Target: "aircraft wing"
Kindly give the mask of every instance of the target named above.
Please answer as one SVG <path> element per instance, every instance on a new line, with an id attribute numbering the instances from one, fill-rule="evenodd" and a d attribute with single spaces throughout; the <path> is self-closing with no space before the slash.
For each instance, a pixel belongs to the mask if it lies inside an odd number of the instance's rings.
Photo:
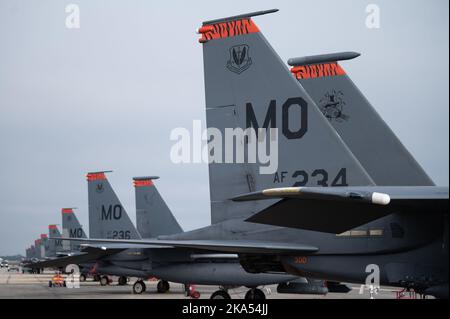
<path id="1" fill-rule="evenodd" d="M 436 213 L 448 212 L 448 200 L 449 196 L 448 187 L 383 187 L 371 186 L 369 187 L 345 187 L 313 188 L 307 187 L 268 189 L 260 192 L 245 194 L 232 199 L 236 201 L 247 201 L 271 199 L 280 199 L 280 201 L 247 219 L 249 222 L 338 234 L 342 233 L 393 213 L 415 213 L 420 212 L 429 214 Z"/>
<path id="2" fill-rule="evenodd" d="M 310 254 L 318 251 L 317 247 L 307 245 L 266 241 L 228 240 L 161 240 L 157 239 L 149 240 L 143 240 L 139 239 L 135 240 L 109 239 L 82 239 L 89 244 L 99 243 L 97 248 L 104 244 L 106 248 L 110 244 L 122 244 L 121 247 L 134 248 L 185 248 L 219 252 L 231 253 L 262 254 Z M 71 238 L 63 238 L 63 240 L 76 241 L 80 241 L 81 239 Z"/>
<path id="3" fill-rule="evenodd" d="M 83 251 L 75 255 L 58 258 L 53 259 L 49 260 L 26 264 L 25 267 L 38 268 L 49 268 L 64 267 L 71 264 L 77 264 L 77 265 L 97 260 L 117 253 L 124 250 L 123 248 L 121 249 L 116 248 L 112 249 L 106 249 L 103 247 L 85 247 Z"/>

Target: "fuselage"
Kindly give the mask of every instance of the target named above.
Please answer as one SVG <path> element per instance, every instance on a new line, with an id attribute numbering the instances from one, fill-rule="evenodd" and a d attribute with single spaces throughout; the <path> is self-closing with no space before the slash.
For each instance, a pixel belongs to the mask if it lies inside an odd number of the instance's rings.
<path id="1" fill-rule="evenodd" d="M 96 272 L 106 274 L 120 276 L 128 276 L 142 278 L 154 277 L 177 283 L 190 284 L 255 287 L 263 285 L 276 284 L 295 280 L 299 277 L 289 274 L 268 274 L 264 273 L 256 274 L 247 273 L 239 262 L 238 258 L 232 255 L 228 256 L 224 255 L 217 257 L 211 256 L 203 251 L 198 251 L 185 249 L 163 248 L 147 248 L 143 249 L 128 249 L 119 253 L 97 261 L 95 267 Z"/>
<path id="2" fill-rule="evenodd" d="M 241 255 L 241 262 L 246 270 L 253 272 L 277 271 L 281 268 L 290 274 L 312 278 L 365 284 L 375 268 L 379 270 L 379 276 L 375 275 L 381 285 L 407 287 L 422 291 L 434 286 L 448 285 L 448 264 L 449 258 L 448 235 L 448 214 L 427 215 L 422 212 L 392 214 L 348 232 L 340 235 L 252 224 L 240 219 L 230 220 L 188 233 L 164 237 L 164 239 L 188 240 L 201 239 L 218 239 L 267 240 L 283 242 L 292 242 L 319 247 L 319 252 L 305 256 L 276 256 L 274 266 L 267 268 L 268 260 L 263 257 Z"/>

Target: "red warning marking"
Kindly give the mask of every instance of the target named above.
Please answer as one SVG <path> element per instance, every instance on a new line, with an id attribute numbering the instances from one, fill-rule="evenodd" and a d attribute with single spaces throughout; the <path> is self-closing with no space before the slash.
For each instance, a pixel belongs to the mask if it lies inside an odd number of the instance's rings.
<path id="1" fill-rule="evenodd" d="M 57 229 L 57 226 L 55 225 L 49 225 L 48 228 L 51 229 Z"/>
<path id="2" fill-rule="evenodd" d="M 200 43 L 204 43 L 212 40 L 225 38 L 254 33 L 256 33 L 260 31 L 254 22 L 249 18 L 245 19 L 225 22 L 201 27 L 198 32 L 202 34 L 202 38 L 198 39 Z"/>
<path id="3" fill-rule="evenodd" d="M 198 33 L 200 34 L 203 34 L 209 32 L 214 32 L 214 27 L 211 25 L 206 25 L 208 26 L 203 26 L 198 29 Z"/>
<path id="4" fill-rule="evenodd" d="M 73 209 L 71 208 L 64 208 L 61 210 L 62 214 L 71 214 L 73 213 Z"/>
<path id="5" fill-rule="evenodd" d="M 49 237 L 48 236 L 47 234 L 42 234 L 40 235 L 41 239 L 45 239 Z"/>
<path id="6" fill-rule="evenodd" d="M 295 75 L 298 80 L 303 79 L 317 78 L 324 77 L 340 76 L 346 74 L 344 70 L 336 61 L 332 63 L 320 64 L 309 65 L 294 67 L 290 71 Z"/>
<path id="7" fill-rule="evenodd" d="M 135 180 L 134 183 L 134 187 L 149 187 L 154 186 L 154 184 L 152 180 Z"/>
<path id="8" fill-rule="evenodd" d="M 90 181 L 102 180 L 106 180 L 106 178 L 105 173 L 91 173 L 87 174 L 87 180 Z"/>

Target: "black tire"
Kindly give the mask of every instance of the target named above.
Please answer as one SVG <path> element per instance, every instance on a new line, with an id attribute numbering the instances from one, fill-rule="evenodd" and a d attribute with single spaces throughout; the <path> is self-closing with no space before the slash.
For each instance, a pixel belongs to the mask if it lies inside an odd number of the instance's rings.
<path id="1" fill-rule="evenodd" d="M 86 275 L 84 274 L 80 274 L 79 279 L 80 282 L 85 282 L 86 280 Z"/>
<path id="2" fill-rule="evenodd" d="M 51 288 L 53 284 L 52 285 L 52 281 L 49 281 L 49 287 Z"/>
<path id="3" fill-rule="evenodd" d="M 246 294 L 244 299 L 249 300 L 265 300 L 266 298 L 266 297 L 263 291 L 259 289 L 250 289 Z"/>
<path id="4" fill-rule="evenodd" d="M 137 295 L 144 293 L 146 290 L 146 286 L 144 282 L 139 280 L 135 282 L 132 289 L 134 295 L 135 294 L 139 294 Z"/>
<path id="5" fill-rule="evenodd" d="M 166 293 L 170 290 L 170 286 L 169 282 L 168 282 L 164 280 L 160 280 L 157 285 L 157 292 L 160 293 Z"/>
<path id="6" fill-rule="evenodd" d="M 211 295 L 210 299 L 231 299 L 231 297 L 226 291 L 222 290 L 218 290 Z"/>
<path id="7" fill-rule="evenodd" d="M 95 274 L 93 278 L 94 281 L 96 282 L 100 281 L 101 278 L 100 275 Z"/>
<path id="8" fill-rule="evenodd" d="M 102 276 L 100 279 L 100 285 L 103 286 L 107 286 L 109 283 L 109 278 L 106 276 Z"/>
<path id="9" fill-rule="evenodd" d="M 123 276 L 120 276 L 118 280 L 118 284 L 121 286 L 123 286 L 127 285 L 128 279 L 127 281 L 127 277 Z"/>

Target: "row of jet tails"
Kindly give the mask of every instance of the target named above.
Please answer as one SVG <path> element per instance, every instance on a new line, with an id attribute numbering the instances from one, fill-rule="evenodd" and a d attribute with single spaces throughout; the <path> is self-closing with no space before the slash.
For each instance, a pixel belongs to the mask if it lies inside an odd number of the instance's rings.
<path id="1" fill-rule="evenodd" d="M 339 290 L 345 291 L 341 282 L 367 285 L 367 277 L 372 274 L 371 283 L 402 288 L 439 298 L 448 298 L 448 187 L 437 187 L 411 155 L 347 75 L 340 62 L 358 57 L 354 52 L 336 53 L 290 59 L 286 66 L 251 18 L 278 11 L 269 10 L 205 22 L 199 30 L 204 62 L 207 127 L 216 129 L 225 135 L 226 129 L 278 130 L 278 170 L 273 174 L 262 174 L 259 168 L 265 164 L 249 161 L 242 163 L 209 163 L 209 177 L 211 204 L 211 226 L 184 232 L 156 189 L 153 177 L 135 178 L 137 229 L 133 224 L 110 185 L 104 172 L 88 173 L 89 239 L 85 234 L 72 209 L 62 209 L 62 236 L 55 225 L 49 225 L 49 236 L 43 234 L 27 252 L 30 268 L 64 267 L 72 264 L 79 265 L 83 277 L 93 273 L 105 282 L 112 276 L 118 276 L 120 285 L 126 283 L 128 277 L 139 278 L 132 287 L 135 294 L 146 291 L 144 280 L 150 277 L 158 278 L 158 292 L 170 290 L 169 282 L 181 283 L 188 287 L 193 284 L 220 286 L 211 298 L 231 298 L 228 289 L 241 286 L 248 287 L 246 299 L 261 299 L 266 297 L 260 286 L 278 284 L 278 292 L 318 294 Z M 236 143 L 247 144 L 249 136 L 237 136 Z"/>

